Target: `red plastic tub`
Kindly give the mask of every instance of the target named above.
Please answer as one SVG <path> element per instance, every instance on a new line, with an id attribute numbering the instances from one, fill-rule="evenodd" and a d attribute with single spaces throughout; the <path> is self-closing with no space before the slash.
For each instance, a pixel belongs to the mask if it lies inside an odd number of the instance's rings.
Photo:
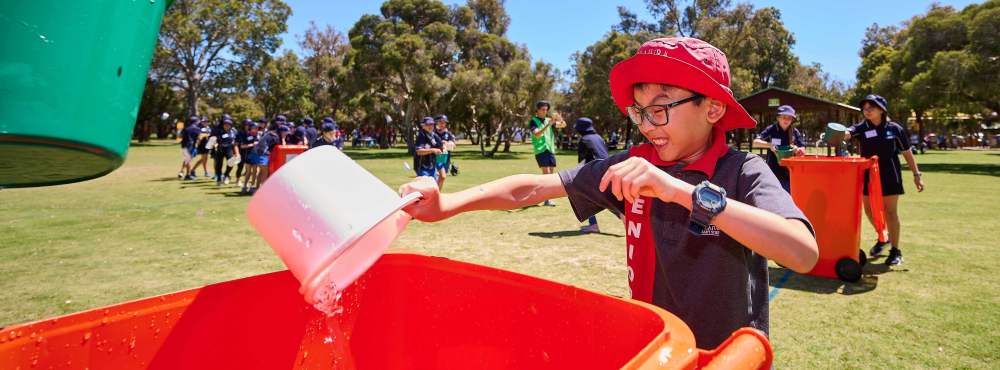
<path id="1" fill-rule="evenodd" d="M 283 165 L 308 149 L 308 147 L 304 145 L 276 145 L 270 153 L 268 166 L 269 168 L 269 173 L 273 174 L 276 171 Z"/>
<path id="2" fill-rule="evenodd" d="M 861 279 L 861 268 L 866 262 L 865 252 L 859 248 L 862 220 L 863 173 L 868 169 L 873 173 L 869 177 L 870 201 L 880 241 L 887 240 L 882 202 L 881 185 L 879 179 L 878 158 L 804 156 L 782 159 L 781 164 L 789 169 L 790 175 L 791 195 L 795 203 L 812 223 L 816 236 L 819 249 L 819 257 L 815 266 L 808 274 L 856 282 Z"/>
<path id="3" fill-rule="evenodd" d="M 769 343 L 758 330 L 741 329 L 715 351 L 696 350 L 692 333 L 678 318 L 654 306 L 492 268 L 421 255 L 392 253 L 385 255 L 342 296 L 343 312 L 329 319 L 302 301 L 295 278 L 286 271 L 251 277 L 21 325 L 0 329 L 0 368 L 137 369 L 341 369 L 523 369 L 542 368 L 611 369 L 770 368 L 772 354 Z"/>

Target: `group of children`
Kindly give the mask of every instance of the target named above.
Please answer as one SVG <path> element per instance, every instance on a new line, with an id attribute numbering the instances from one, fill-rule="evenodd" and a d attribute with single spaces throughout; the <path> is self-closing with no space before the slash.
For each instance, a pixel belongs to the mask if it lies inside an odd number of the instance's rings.
<path id="1" fill-rule="evenodd" d="M 623 215 L 626 232 L 625 258 L 630 296 L 659 306 L 680 317 L 693 330 L 699 348 L 714 348 L 740 327 L 752 327 L 767 333 L 769 326 L 768 301 L 768 258 L 801 274 L 810 271 L 818 260 L 818 246 L 809 220 L 794 203 L 788 191 L 787 178 L 772 152 L 766 161 L 757 155 L 734 150 L 725 143 L 727 130 L 755 127 L 757 123 L 734 98 L 730 85 L 730 69 L 724 52 L 701 40 L 684 37 L 669 37 L 647 41 L 633 56 L 613 66 L 608 83 L 615 103 L 648 141 L 611 156 L 590 153 L 581 156 L 582 165 L 556 173 L 548 102 L 538 102 L 531 124 L 536 159 L 542 175 L 517 174 L 454 193 L 442 193 L 432 171 L 417 171 L 422 177 L 401 187 L 400 194 L 420 192 L 421 200 L 403 209 L 420 221 L 435 222 L 469 211 L 520 208 L 565 196 L 580 222 L 605 209 Z M 866 120 L 851 127 L 852 136 L 860 141 L 862 156 L 879 155 L 892 248 L 886 264 L 902 263 L 898 250 L 899 230 L 895 201 L 902 192 L 897 154 L 904 153 L 918 190 L 924 190 L 920 175 L 906 144 L 903 127 L 888 120 L 886 100 L 872 94 L 860 103 Z M 759 141 L 771 149 L 788 144 L 799 155 L 804 154 L 802 137 L 792 125 L 796 117 L 793 107 L 780 107 L 778 122 L 762 130 Z M 588 138 L 588 119 L 579 119 L 576 125 L 583 138 Z M 428 133 L 432 141 L 426 148 L 441 148 Z M 876 256 L 883 246 L 877 244 L 871 251 Z M 428 150 L 417 153 L 435 154 L 441 151 Z"/>
<path id="2" fill-rule="evenodd" d="M 414 163 L 414 169 L 417 176 L 425 176 L 435 179 L 438 189 L 442 189 L 450 168 L 455 173 L 451 157 L 451 153 L 455 148 L 456 137 L 447 129 L 448 119 L 446 115 L 441 114 L 434 117 L 423 117 L 420 122 L 420 129 L 416 135 L 414 145 L 415 150 Z"/>
<path id="3" fill-rule="evenodd" d="M 182 163 L 178 178 L 193 180 L 197 177 L 196 172 L 198 165 L 202 166 L 204 176 L 208 177 L 207 162 L 209 154 L 214 158 L 214 178 L 217 186 L 229 185 L 232 169 L 236 167 L 236 184 L 243 194 L 253 194 L 266 179 L 269 174 L 268 166 L 270 153 L 276 145 L 307 145 L 311 148 L 323 145 L 332 145 L 342 149 L 344 143 L 335 120 L 329 117 L 323 118 L 319 131 L 314 126 L 314 121 L 307 117 L 301 120 L 299 125 L 289 122 L 284 115 L 278 115 L 269 122 L 265 119 L 254 120 L 243 119 L 241 131 L 236 129 L 232 118 L 227 113 L 213 127 L 206 118 L 196 117 L 189 118 L 187 126 L 180 130 Z M 201 157 L 192 163 L 195 156 Z"/>

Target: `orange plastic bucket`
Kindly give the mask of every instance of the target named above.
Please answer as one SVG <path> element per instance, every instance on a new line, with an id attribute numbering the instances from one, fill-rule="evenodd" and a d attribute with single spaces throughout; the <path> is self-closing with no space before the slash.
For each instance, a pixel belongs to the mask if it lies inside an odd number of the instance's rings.
<path id="1" fill-rule="evenodd" d="M 421 255 L 390 253 L 382 257 L 369 271 L 343 293 L 341 314 L 328 318 L 302 301 L 295 278 L 286 271 L 251 277 L 21 325 L 0 329 L 0 368 L 135 369 L 434 369 L 438 368 L 513 369 L 554 368 L 597 369 L 619 368 L 638 369 L 745 368 L 769 369 L 772 357 L 770 344 L 758 330 L 740 329 L 715 351 L 696 350 L 693 333 L 677 317 L 654 306 L 492 268 Z"/>
<path id="2" fill-rule="evenodd" d="M 866 262 L 865 252 L 859 249 L 861 231 L 864 170 L 872 171 L 869 181 L 869 196 L 878 235 L 881 241 L 886 241 L 885 224 L 878 170 L 878 158 L 803 156 L 780 160 L 781 164 L 789 169 L 790 175 L 791 195 L 795 203 L 812 223 L 816 235 L 819 252 L 818 262 L 808 274 L 856 282 L 861 278 L 861 268 Z"/>

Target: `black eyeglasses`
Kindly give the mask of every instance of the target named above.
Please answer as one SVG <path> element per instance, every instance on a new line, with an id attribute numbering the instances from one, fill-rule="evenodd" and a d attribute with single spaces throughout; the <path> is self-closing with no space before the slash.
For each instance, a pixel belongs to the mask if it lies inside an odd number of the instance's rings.
<path id="1" fill-rule="evenodd" d="M 635 104 L 626 108 L 629 119 L 636 125 L 641 125 L 644 119 L 654 126 L 661 126 L 666 125 L 669 121 L 669 109 L 673 108 L 682 104 L 703 98 L 705 96 L 696 94 L 690 97 L 666 104 L 654 104 L 644 107 L 639 107 Z"/>

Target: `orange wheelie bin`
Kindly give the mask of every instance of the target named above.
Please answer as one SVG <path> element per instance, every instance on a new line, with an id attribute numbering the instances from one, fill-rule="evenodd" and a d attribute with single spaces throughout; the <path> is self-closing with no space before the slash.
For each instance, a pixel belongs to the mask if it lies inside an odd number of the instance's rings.
<path id="1" fill-rule="evenodd" d="M 279 168 L 283 165 L 308 149 L 308 146 L 302 145 L 276 145 L 270 153 L 268 167 L 269 173 L 273 174 Z"/>
<path id="2" fill-rule="evenodd" d="M 290 272 L 283 271 L 246 278 L 0 329 L 0 368 L 5 369 L 381 369 L 618 369 L 769 369 L 773 352 L 764 334 L 748 327 L 736 331 L 714 351 L 697 350 L 693 334 L 681 319 L 655 306 L 488 267 L 410 253 L 388 253 L 344 292 L 339 301 L 341 311 L 329 317 L 305 303 L 298 291 L 299 285 Z"/>
<path id="3" fill-rule="evenodd" d="M 813 225 L 819 249 L 819 259 L 809 274 L 853 282 L 860 281 L 861 269 L 867 259 L 864 251 L 859 248 L 862 222 L 862 204 L 864 171 L 871 171 L 869 178 L 869 198 L 879 240 L 883 242 L 887 241 L 878 164 L 878 158 L 803 156 L 782 159 L 780 163 L 789 169 L 792 199 Z"/>

